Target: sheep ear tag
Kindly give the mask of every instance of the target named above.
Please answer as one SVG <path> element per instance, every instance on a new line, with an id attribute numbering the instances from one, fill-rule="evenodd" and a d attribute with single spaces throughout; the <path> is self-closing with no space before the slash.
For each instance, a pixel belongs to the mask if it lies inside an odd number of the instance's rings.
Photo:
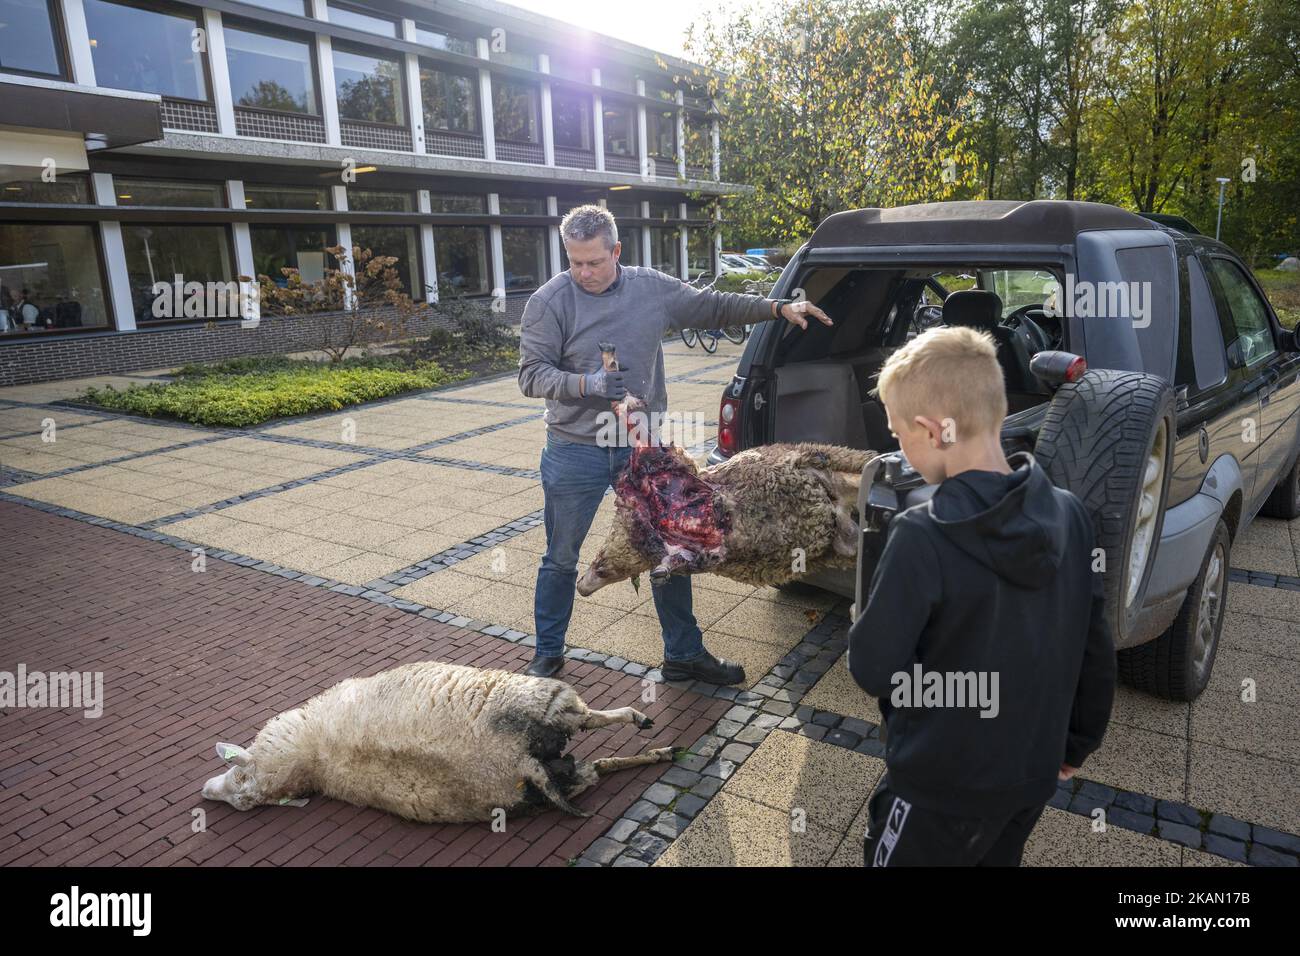
<path id="1" fill-rule="evenodd" d="M 238 766 L 246 766 L 250 761 L 250 754 L 245 748 L 229 743 L 217 743 L 216 750 L 218 757 L 224 761 L 232 763 Z"/>
<path id="2" fill-rule="evenodd" d="M 309 801 L 307 798 L 283 798 L 279 801 L 279 805 L 286 805 L 296 807 L 302 807 L 307 805 Z"/>
<path id="3" fill-rule="evenodd" d="M 640 581 L 640 574 L 636 574 L 638 575 L 633 576 L 630 580 L 635 592 L 639 595 Z"/>

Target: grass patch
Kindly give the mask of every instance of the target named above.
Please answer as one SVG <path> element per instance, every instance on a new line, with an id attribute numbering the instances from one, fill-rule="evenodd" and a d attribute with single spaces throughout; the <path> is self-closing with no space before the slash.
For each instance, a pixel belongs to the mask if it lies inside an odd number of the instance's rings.
<path id="1" fill-rule="evenodd" d="M 1255 275 L 1268 297 L 1284 326 L 1294 329 L 1300 322 L 1300 272 L 1285 272 L 1273 269 L 1255 271 Z"/>
<path id="2" fill-rule="evenodd" d="M 78 397 L 83 401 L 113 410 L 152 417 L 167 417 L 202 425 L 236 427 L 255 425 L 271 419 L 339 409 L 413 390 L 434 388 L 468 377 L 468 371 L 449 372 L 433 361 L 412 361 L 394 357 L 348 359 L 336 364 L 269 356 L 234 359 L 211 365 L 186 365 L 173 382 L 130 387 L 122 392 L 110 387 L 88 389 Z"/>

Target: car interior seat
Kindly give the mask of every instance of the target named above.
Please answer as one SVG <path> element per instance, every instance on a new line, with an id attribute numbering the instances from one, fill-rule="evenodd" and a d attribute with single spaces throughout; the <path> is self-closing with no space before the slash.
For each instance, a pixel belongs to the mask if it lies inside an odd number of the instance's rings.
<path id="1" fill-rule="evenodd" d="M 948 295 L 943 304 L 943 323 L 948 326 L 963 326 L 990 333 L 995 341 L 998 361 L 1003 371 L 1008 394 L 1039 392 L 1039 386 L 1030 369 L 1030 356 L 1024 340 L 1011 329 L 1000 324 L 1002 313 L 1002 301 L 998 295 L 988 290 L 973 289 L 954 292 Z"/>

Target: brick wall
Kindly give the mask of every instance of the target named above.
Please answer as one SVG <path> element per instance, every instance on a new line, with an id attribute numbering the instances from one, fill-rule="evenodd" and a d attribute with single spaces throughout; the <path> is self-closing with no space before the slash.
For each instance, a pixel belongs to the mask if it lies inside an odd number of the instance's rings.
<path id="1" fill-rule="evenodd" d="M 35 383 L 55 380 L 172 367 L 190 362 L 214 361 L 241 356 L 301 351 L 319 347 L 322 340 L 321 323 L 344 321 L 340 313 L 284 317 L 263 317 L 256 328 L 243 329 L 237 321 L 146 329 L 130 332 L 103 332 L 21 339 L 0 339 L 0 387 Z M 528 295 L 507 297 L 505 317 L 513 324 L 519 324 Z M 412 335 L 424 334 L 439 320 L 431 313 L 409 319 L 406 331 Z"/>

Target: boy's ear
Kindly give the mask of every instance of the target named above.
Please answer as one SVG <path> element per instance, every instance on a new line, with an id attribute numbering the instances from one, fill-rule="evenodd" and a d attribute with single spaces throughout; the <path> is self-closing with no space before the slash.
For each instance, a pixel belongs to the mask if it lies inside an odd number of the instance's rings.
<path id="1" fill-rule="evenodd" d="M 939 422 L 927 417 L 918 415 L 914 417 L 914 423 L 924 429 L 928 434 L 929 443 L 935 448 L 941 448 L 947 445 L 944 426 Z"/>

